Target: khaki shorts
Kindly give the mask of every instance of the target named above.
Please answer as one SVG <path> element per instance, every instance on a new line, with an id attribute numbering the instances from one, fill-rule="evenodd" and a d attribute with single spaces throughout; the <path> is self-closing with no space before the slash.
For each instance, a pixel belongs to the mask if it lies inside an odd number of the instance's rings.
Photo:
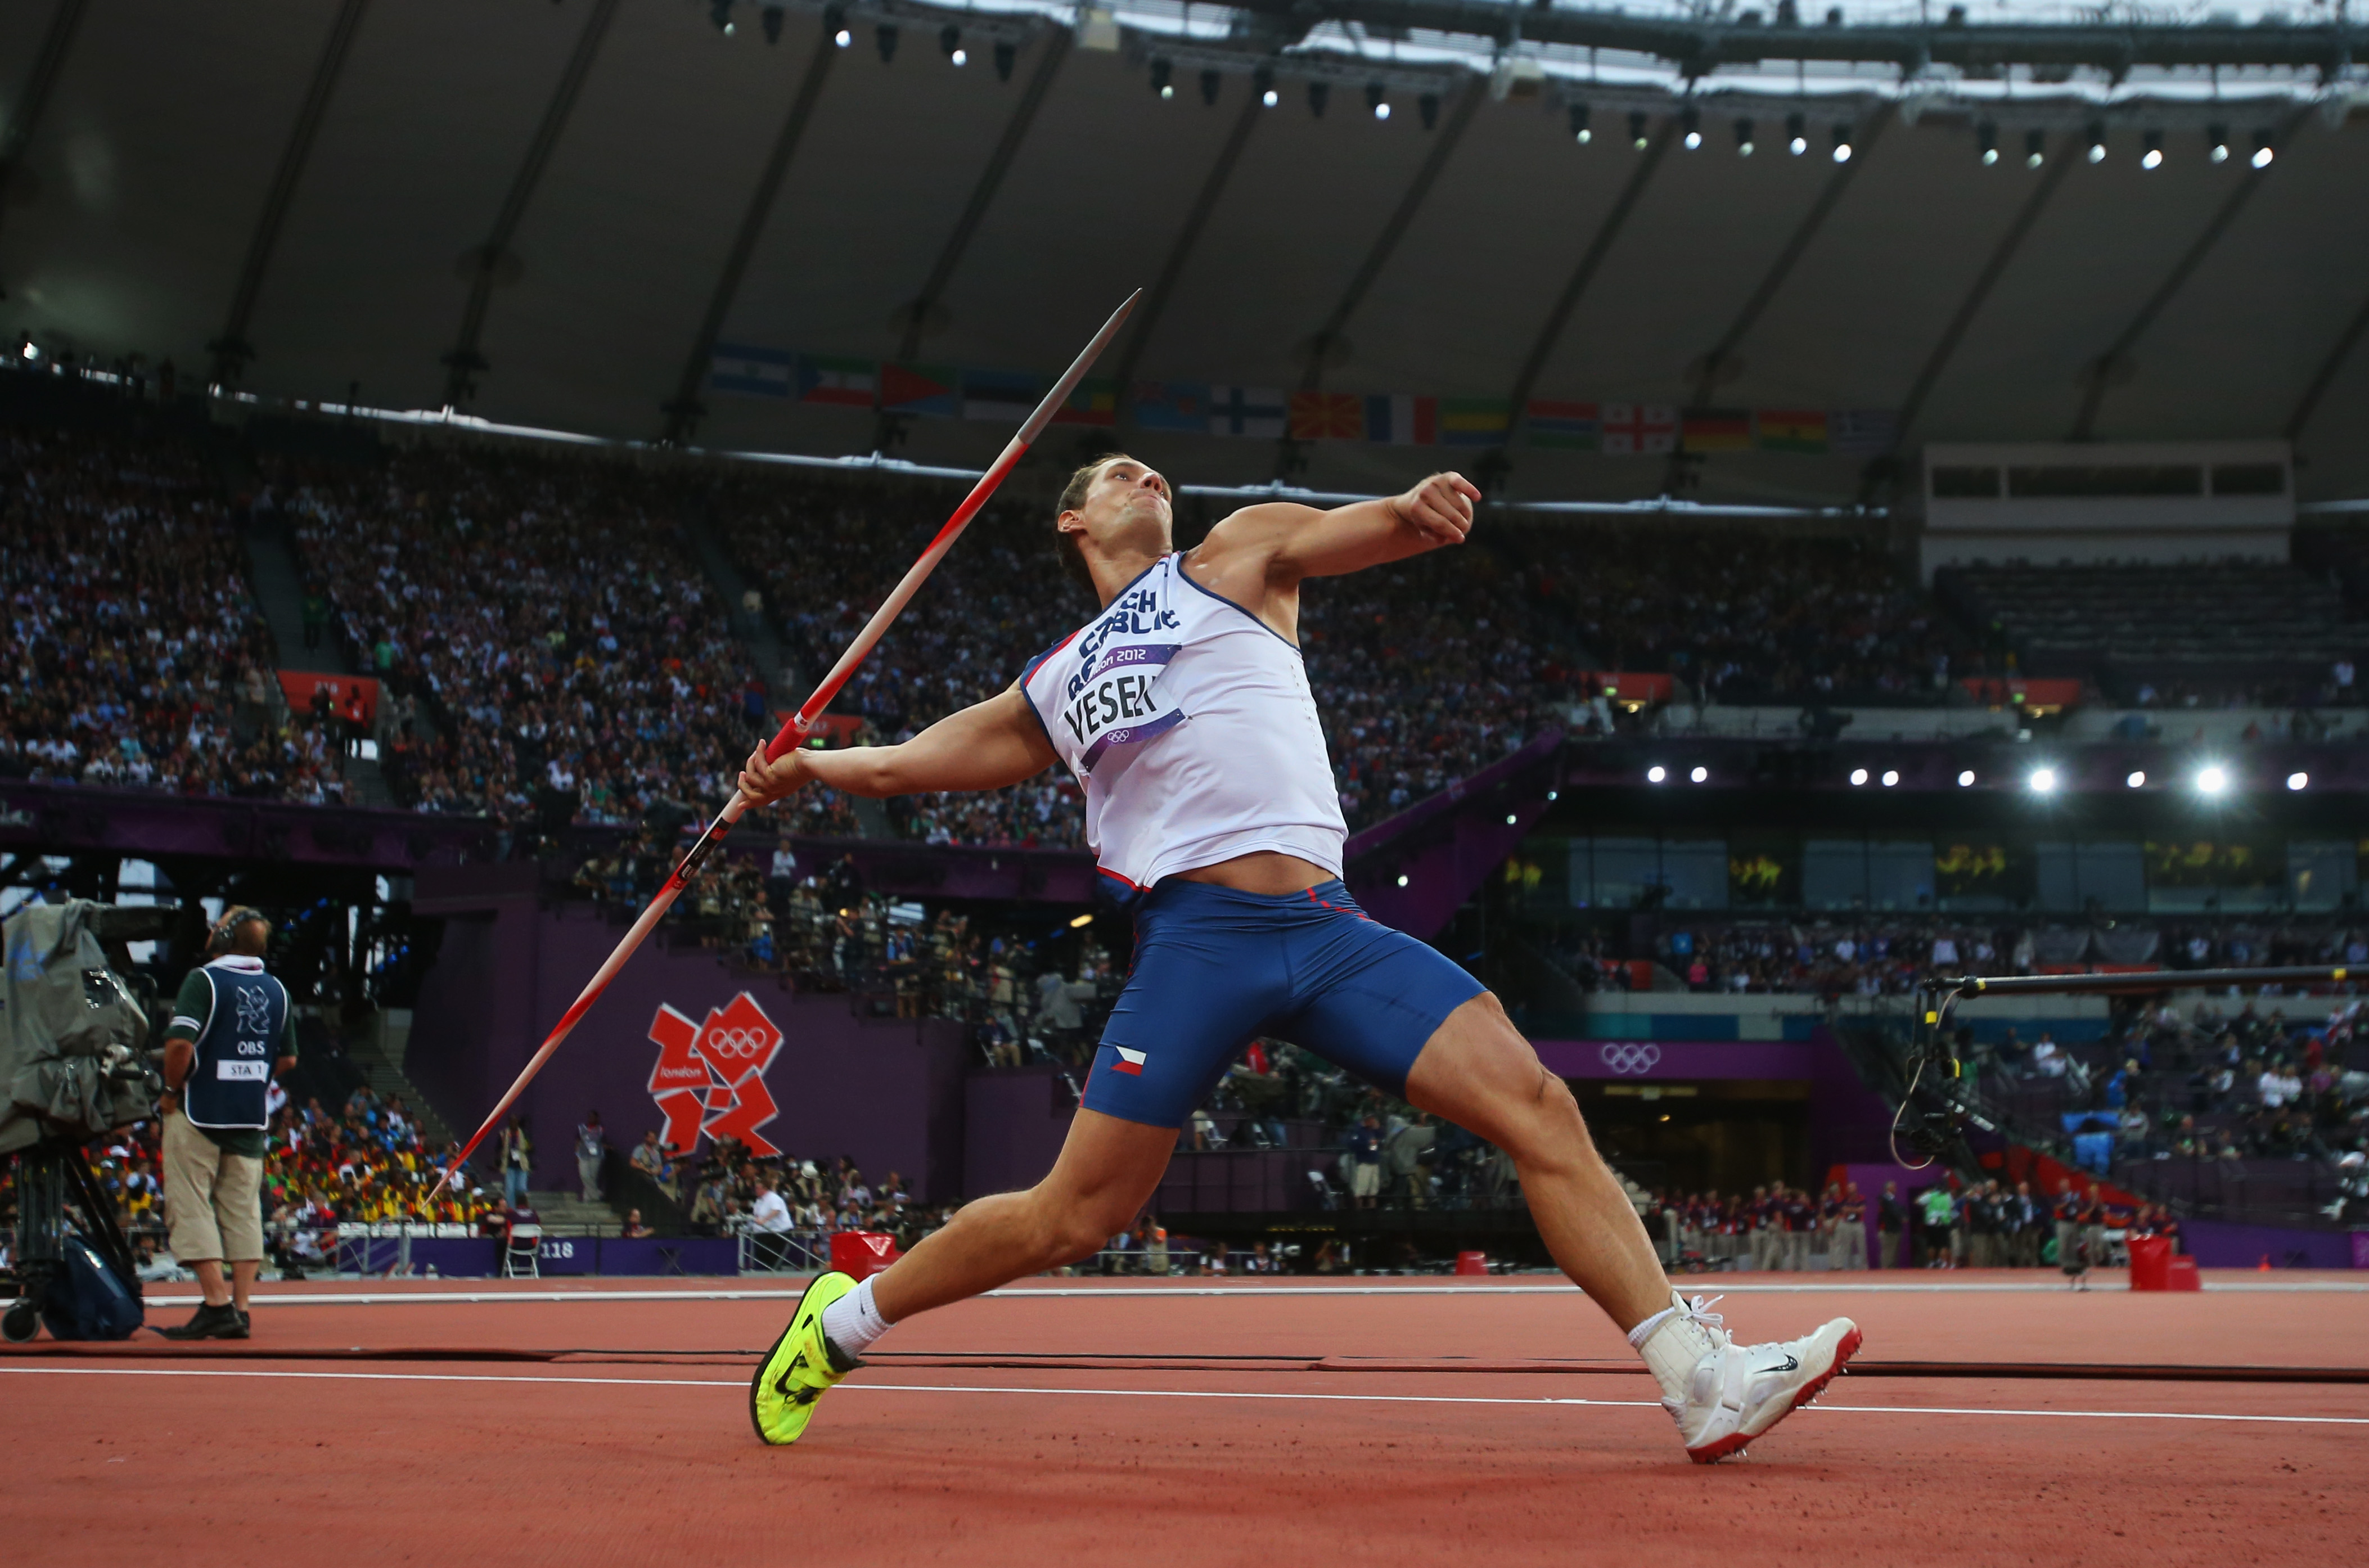
<path id="1" fill-rule="evenodd" d="M 177 1261 L 260 1261 L 264 1255 L 260 1204 L 262 1159 L 226 1153 L 176 1109 L 165 1115 L 162 1147 L 165 1193 L 170 1248 Z"/>
<path id="2" fill-rule="evenodd" d="M 1357 1197 L 1371 1197 L 1377 1196 L 1380 1187 L 1381 1166 L 1378 1162 L 1354 1161 L 1352 1164 L 1350 1185 L 1352 1196 Z"/>

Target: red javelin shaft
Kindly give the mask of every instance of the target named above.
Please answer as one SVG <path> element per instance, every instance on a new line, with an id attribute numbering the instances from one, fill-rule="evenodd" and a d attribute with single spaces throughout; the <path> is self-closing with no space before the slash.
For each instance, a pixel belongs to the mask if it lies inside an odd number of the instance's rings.
<path id="1" fill-rule="evenodd" d="M 1000 454 L 813 692 L 766 747 L 768 760 L 776 760 L 803 742 L 817 720 L 981 508 L 1063 406 L 1130 314 L 1142 292 L 1139 289 L 1115 312 Z M 737 793 L 713 819 L 489 1114 L 441 1174 L 428 1201 L 433 1201 L 580 1021 L 681 892 L 689 879 L 749 807 L 747 796 Z"/>

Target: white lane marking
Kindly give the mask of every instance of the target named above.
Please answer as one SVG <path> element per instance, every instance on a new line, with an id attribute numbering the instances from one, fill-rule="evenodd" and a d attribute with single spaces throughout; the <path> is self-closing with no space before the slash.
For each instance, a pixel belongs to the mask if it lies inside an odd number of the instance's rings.
<path id="1" fill-rule="evenodd" d="M 805 1288 L 802 1281 L 789 1288 L 620 1289 L 256 1293 L 253 1306 L 537 1302 L 566 1302 L 795 1299 Z M 1578 1295 L 1575 1286 L 1565 1283 L 1529 1285 L 1287 1286 L 1127 1286 L 1103 1288 L 1009 1288 L 985 1293 L 981 1299 L 1006 1299 L 1035 1298 L 1133 1299 L 1305 1296 L 1330 1297 Z M 1716 1276 L 1684 1276 L 1677 1284 L 1725 1294 L 1833 1295 L 1900 1294 L 2068 1293 L 2061 1283 L 1876 1284 L 1798 1284 L 1729 1283 Z M 2205 1290 L 2269 1293 L 2369 1293 L 2369 1282 L 2306 1281 L 2287 1283 L 2206 1282 Z M 196 1295 L 147 1296 L 143 1304 L 157 1308 L 196 1307 L 203 1299 Z"/>
<path id="2" fill-rule="evenodd" d="M 1434 1396 L 1225 1391 L 1202 1391 L 851 1383 L 842 1386 L 858 1391 L 967 1394 L 1469 1405 L 1574 1406 L 1606 1408 L 1660 1409 L 1658 1402 L 1596 1400 L 1574 1397 Z M 0 1366 L 0 1374 L 373 1380 L 459 1383 L 542 1384 L 748 1389 L 746 1379 L 653 1379 L 514 1374 L 448 1374 L 215 1368 L 36 1368 Z M 1825 1402 L 1805 1407 L 1813 1413 L 2185 1421 L 2369 1426 L 2369 1417 L 2226 1413 L 2184 1412 L 2064 1410 L 1992 1407 L 1863 1406 Z"/>

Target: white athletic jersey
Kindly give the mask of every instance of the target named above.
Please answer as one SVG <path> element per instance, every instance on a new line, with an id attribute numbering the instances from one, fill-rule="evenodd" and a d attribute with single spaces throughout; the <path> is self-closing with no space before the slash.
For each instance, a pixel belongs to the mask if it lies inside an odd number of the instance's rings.
<path id="1" fill-rule="evenodd" d="M 1249 611 L 1193 581 L 1173 552 L 1139 575 L 1094 620 L 1028 664 L 1022 688 L 1056 750 L 1086 791 L 1086 835 L 1103 870 L 1142 889 L 1167 876 L 1262 850 L 1293 854 L 1340 875 L 1345 830 L 1324 738 L 1299 651 Z"/>

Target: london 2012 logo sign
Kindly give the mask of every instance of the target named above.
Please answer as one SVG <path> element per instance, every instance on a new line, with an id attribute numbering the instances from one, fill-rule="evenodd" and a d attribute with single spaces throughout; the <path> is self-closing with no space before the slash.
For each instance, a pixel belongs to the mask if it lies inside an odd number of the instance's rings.
<path id="1" fill-rule="evenodd" d="M 784 1035 L 745 990 L 722 1009 L 709 1009 L 704 1021 L 696 1021 L 670 1006 L 660 1005 L 648 1032 L 660 1051 L 649 1080 L 649 1090 L 666 1120 L 660 1141 L 681 1154 L 692 1153 L 703 1136 L 715 1140 L 737 1139 L 758 1158 L 774 1157 L 782 1151 L 760 1132 L 779 1112 L 762 1079 L 784 1042 Z"/>

